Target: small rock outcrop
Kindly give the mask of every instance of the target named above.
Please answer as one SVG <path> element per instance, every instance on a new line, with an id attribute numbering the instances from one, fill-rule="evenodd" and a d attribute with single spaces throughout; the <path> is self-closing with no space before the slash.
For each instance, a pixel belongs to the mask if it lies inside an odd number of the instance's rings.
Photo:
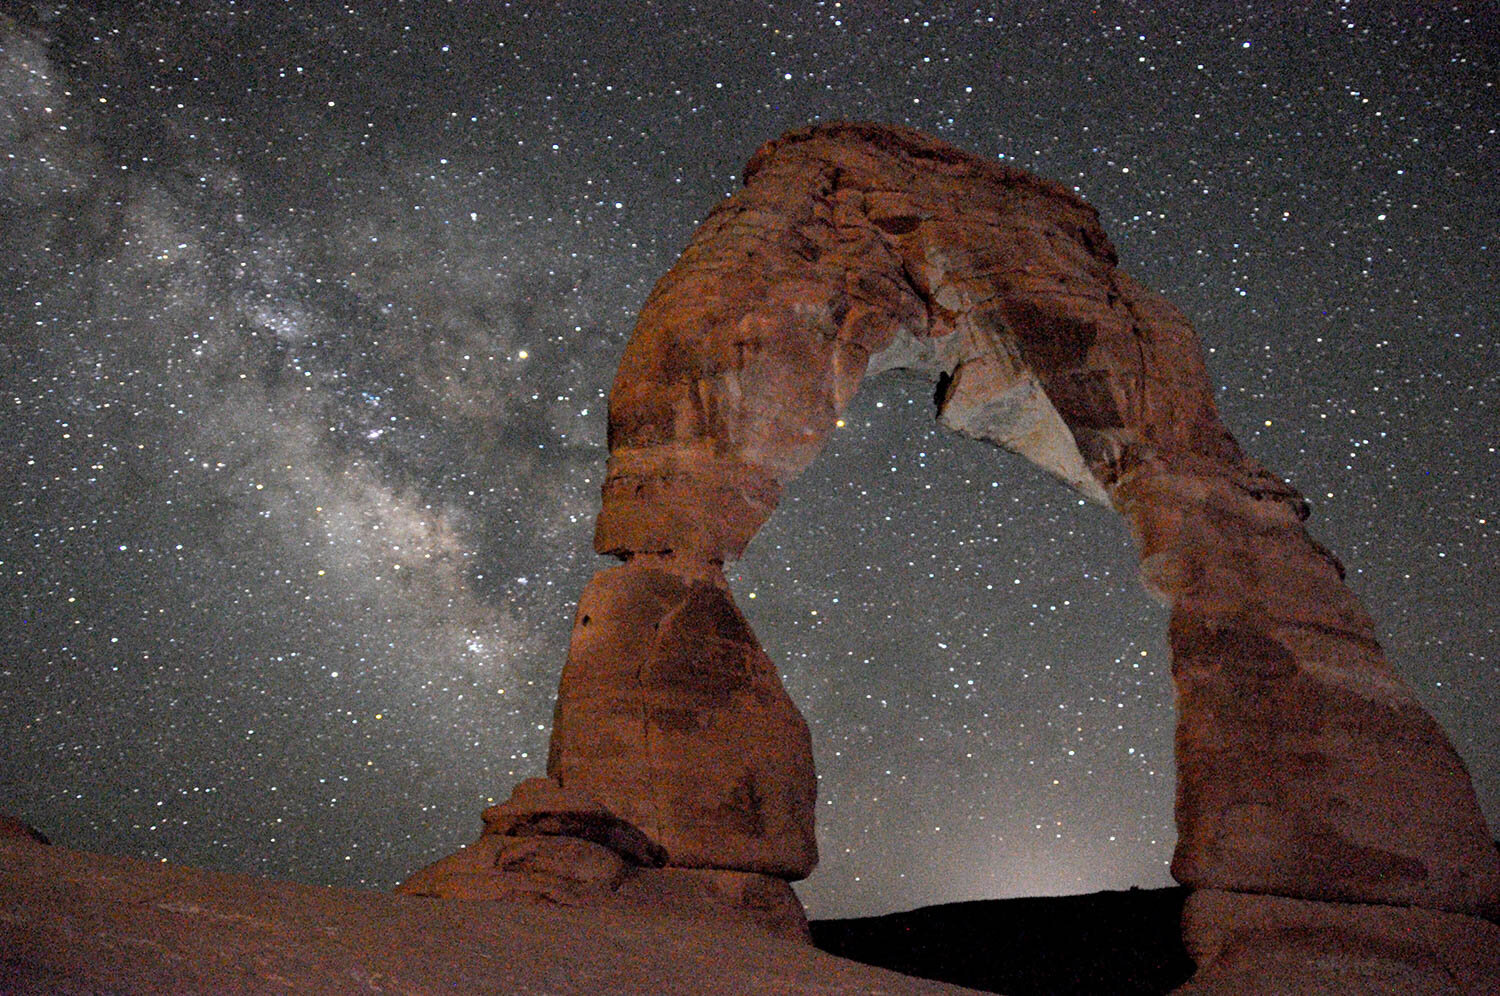
<path id="1" fill-rule="evenodd" d="M 783 487 L 815 457 L 864 375 L 895 367 L 925 372 L 937 382 L 939 422 L 1027 457 L 1093 502 L 1118 510 L 1138 539 L 1143 582 L 1171 608 L 1169 639 L 1178 698 L 1176 878 L 1213 895 L 1219 917 L 1300 929 L 1312 908 L 1389 907 L 1395 920 L 1364 916 L 1358 930 L 1384 932 L 1408 910 L 1460 938 L 1464 923 L 1500 907 L 1500 865 L 1464 766 L 1445 736 L 1390 667 L 1337 559 L 1304 530 L 1309 507 L 1295 490 L 1245 454 L 1219 421 L 1198 338 L 1180 311 L 1124 274 L 1093 209 L 1065 188 L 901 127 L 839 123 L 800 130 L 763 146 L 746 166 L 744 188 L 715 208 L 645 303 L 610 394 L 608 470 L 594 546 L 625 563 L 597 575 L 583 594 L 560 687 L 547 771 L 559 792 L 578 794 L 658 847 L 663 868 L 796 879 L 812 870 L 814 779 L 807 731 L 721 575 L 775 508 Z M 1205 981 L 1236 946 L 1217 944 L 1202 901 L 1184 918 Z M 578 859 L 603 883 L 618 875 L 590 854 Z M 603 844 L 637 870 L 647 865 Z"/>
<path id="2" fill-rule="evenodd" d="M 49 839 L 33 826 L 17 818 L 5 813 L 0 813 L 0 840 L 8 838 L 28 841 L 45 845 L 50 843 Z"/>
<path id="3" fill-rule="evenodd" d="M 533 778 L 520 783 L 507 801 L 484 811 L 484 829 L 477 841 L 413 874 L 395 890 L 406 895 L 603 909 L 651 915 L 689 915 L 754 928 L 784 940 L 807 943 L 810 933 L 802 906 L 785 878 L 761 873 L 709 867 L 666 867 L 667 851 L 636 826 L 601 806 L 583 791 L 562 788 L 554 778 Z"/>

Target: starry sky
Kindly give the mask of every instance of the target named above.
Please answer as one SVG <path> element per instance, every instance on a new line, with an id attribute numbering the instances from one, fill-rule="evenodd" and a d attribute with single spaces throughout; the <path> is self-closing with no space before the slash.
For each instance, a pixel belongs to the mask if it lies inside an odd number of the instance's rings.
<path id="1" fill-rule="evenodd" d="M 1342 556 L 1396 666 L 1456 742 L 1492 824 L 1500 820 L 1500 384 L 1495 4 L 677 2 L 0 4 L 0 578 L 0 805 L 67 846 L 310 882 L 384 889 L 477 835 L 480 810 L 543 768 L 554 693 L 580 588 L 606 561 L 592 553 L 610 379 L 643 299 L 760 142 L 813 120 L 866 119 L 906 124 L 1071 185 L 1098 207 L 1127 270 L 1183 307 L 1203 336 L 1224 420 L 1249 451 L 1309 496 L 1312 532 Z M 821 867 L 798 889 L 814 917 L 871 913 L 961 899 L 1163 885 L 1173 842 L 1172 701 L 1162 610 L 1141 591 L 1124 525 L 1016 458 L 936 427 L 930 385 L 893 374 L 867 381 L 834 438 L 728 577 L 812 729 L 820 778 Z"/>

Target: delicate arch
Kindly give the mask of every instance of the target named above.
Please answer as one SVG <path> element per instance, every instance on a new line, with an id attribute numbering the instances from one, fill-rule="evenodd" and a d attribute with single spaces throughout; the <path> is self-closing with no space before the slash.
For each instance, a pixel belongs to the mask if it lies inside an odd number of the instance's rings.
<path id="1" fill-rule="evenodd" d="M 1297 492 L 1245 454 L 1219 421 L 1196 334 L 1178 310 L 1122 273 L 1095 211 L 1065 188 L 903 128 L 835 123 L 793 132 L 761 148 L 746 166 L 744 188 L 714 209 L 645 303 L 610 394 L 608 471 L 594 545 L 625 562 L 596 576 L 583 594 L 559 694 L 548 767 L 552 790 L 576 794 L 643 832 L 673 866 L 802 878 L 814 867 L 812 758 L 807 730 L 721 576 L 773 510 L 785 484 L 811 462 L 866 372 L 901 366 L 937 379 L 940 422 L 1015 451 L 1127 519 L 1139 546 L 1144 583 L 1171 607 L 1169 638 L 1178 706 L 1175 877 L 1194 888 L 1477 913 L 1500 898 L 1500 865 L 1460 758 L 1386 662 L 1369 617 L 1343 583 L 1340 563 L 1302 528 L 1308 507 Z"/>

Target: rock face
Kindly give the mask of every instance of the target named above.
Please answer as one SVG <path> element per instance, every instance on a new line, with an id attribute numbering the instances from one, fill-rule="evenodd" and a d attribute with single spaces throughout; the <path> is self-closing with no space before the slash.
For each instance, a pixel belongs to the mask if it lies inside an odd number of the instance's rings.
<path id="1" fill-rule="evenodd" d="M 1138 539 L 1144 583 L 1171 607 L 1170 640 L 1179 707 L 1176 877 L 1193 888 L 1479 914 L 1500 903 L 1500 865 L 1460 758 L 1385 661 L 1370 618 L 1342 582 L 1342 566 L 1303 529 L 1308 507 L 1297 492 L 1245 454 L 1219 421 L 1196 334 L 1178 310 L 1122 273 L 1095 211 L 1063 187 L 902 128 L 834 123 L 791 133 L 762 147 L 746 166 L 744 188 L 715 208 L 647 300 L 614 382 L 609 411 L 609 462 L 594 546 L 626 563 L 598 575 L 583 594 L 558 699 L 548 772 L 564 791 L 578 790 L 660 846 L 666 865 L 798 878 L 813 867 L 813 777 L 806 729 L 733 601 L 721 574 L 772 512 L 786 483 L 811 462 L 865 374 L 896 367 L 923 371 L 938 381 L 938 421 L 1026 456 L 1092 501 L 1120 511 Z"/>
<path id="2" fill-rule="evenodd" d="M 563 786 L 590 794 L 662 845 L 674 866 L 743 870 L 791 879 L 806 877 L 817 860 L 812 824 L 815 790 L 809 731 L 728 590 L 717 563 L 645 553 L 595 576 L 581 597 L 557 705 L 548 770 Z"/>

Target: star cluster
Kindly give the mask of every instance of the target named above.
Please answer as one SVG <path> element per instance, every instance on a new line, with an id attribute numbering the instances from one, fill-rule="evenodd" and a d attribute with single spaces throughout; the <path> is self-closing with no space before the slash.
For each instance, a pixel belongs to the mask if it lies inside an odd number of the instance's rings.
<path id="1" fill-rule="evenodd" d="M 480 809 L 541 768 L 576 595 L 603 561 L 591 552 L 610 378 L 644 297 L 760 141 L 813 120 L 868 119 L 907 124 L 1071 185 L 1098 207 L 1127 270 L 1183 307 L 1203 335 L 1225 422 L 1250 452 L 1309 495 L 1314 533 L 1343 557 L 1398 669 L 1456 741 L 1492 821 L 1500 816 L 1500 676 L 1492 598 L 1500 588 L 1500 353 L 1495 295 L 1497 68 L 1493 4 L 1235 4 L 535 3 L 36 4 L 0 18 L 0 412 L 0 494 L 0 804 L 70 846 L 308 881 L 386 888 L 475 835 Z M 892 374 L 866 383 L 827 450 L 800 480 L 729 579 L 814 732 L 823 865 L 799 890 L 815 916 L 873 912 L 957 899 L 1164 884 L 1172 842 L 1172 693 L 1161 610 L 1140 591 L 1124 526 L 1025 464 L 934 425 L 930 386 Z"/>

